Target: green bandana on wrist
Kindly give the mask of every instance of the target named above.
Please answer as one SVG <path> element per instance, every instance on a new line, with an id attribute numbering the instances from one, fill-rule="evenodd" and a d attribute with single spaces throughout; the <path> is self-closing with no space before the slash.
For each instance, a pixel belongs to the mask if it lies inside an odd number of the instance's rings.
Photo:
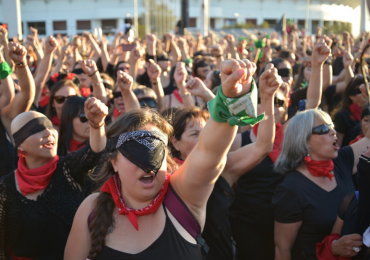
<path id="1" fill-rule="evenodd" d="M 12 70 L 10 66 L 9 66 L 7 62 L 2 62 L 4 63 L 0 63 L 0 79 L 4 79 L 9 76 L 12 72 Z"/>
<path id="2" fill-rule="evenodd" d="M 256 85 L 253 78 L 251 85 L 251 91 L 247 94 L 239 98 L 229 98 L 224 95 L 222 91 L 222 87 L 220 86 L 217 93 L 216 97 L 212 100 L 208 102 L 209 111 L 211 116 L 214 121 L 222 123 L 228 122 L 229 126 L 242 126 L 249 125 L 253 126 L 263 120 L 265 114 L 263 113 L 257 116 L 257 107 L 258 93 Z"/>

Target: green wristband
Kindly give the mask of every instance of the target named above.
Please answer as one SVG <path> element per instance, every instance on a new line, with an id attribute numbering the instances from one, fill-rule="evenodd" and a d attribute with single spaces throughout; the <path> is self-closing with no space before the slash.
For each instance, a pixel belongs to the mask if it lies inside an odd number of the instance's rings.
<path id="1" fill-rule="evenodd" d="M 4 63 L 0 63 L 0 79 L 4 79 L 9 76 L 12 72 L 12 70 L 10 66 L 9 66 L 7 62 L 2 62 Z"/>
<path id="2" fill-rule="evenodd" d="M 216 97 L 212 100 L 208 102 L 208 106 L 210 114 L 213 120 L 217 122 L 223 123 L 227 123 L 231 126 L 242 126 L 249 125 L 253 126 L 263 120 L 265 115 L 264 113 L 257 116 L 257 109 L 258 91 L 254 80 L 253 78 L 251 85 L 251 91 L 247 94 L 239 98 L 229 98 L 224 95 L 222 91 L 222 87 L 220 86 L 217 93 Z"/>
<path id="3" fill-rule="evenodd" d="M 188 64 L 193 63 L 193 59 L 191 58 L 187 59 L 189 60 L 184 60 L 181 62 L 185 62 L 183 63 Z"/>

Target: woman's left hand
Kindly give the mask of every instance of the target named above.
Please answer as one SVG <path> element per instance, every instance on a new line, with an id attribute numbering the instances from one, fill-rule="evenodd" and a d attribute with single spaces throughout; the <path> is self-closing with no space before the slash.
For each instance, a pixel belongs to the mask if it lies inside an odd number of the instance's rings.
<path id="1" fill-rule="evenodd" d="M 83 60 L 79 61 L 79 64 L 81 68 L 86 74 L 86 75 L 91 76 L 96 72 L 98 71 L 96 64 L 94 60 L 89 59 L 85 61 Z"/>
<path id="2" fill-rule="evenodd" d="M 88 119 L 89 123 L 92 128 L 99 128 L 104 125 L 105 121 L 105 117 L 107 116 L 108 112 L 108 107 L 103 103 L 99 100 L 93 97 L 91 97 L 86 100 L 84 109 L 87 120 Z"/>

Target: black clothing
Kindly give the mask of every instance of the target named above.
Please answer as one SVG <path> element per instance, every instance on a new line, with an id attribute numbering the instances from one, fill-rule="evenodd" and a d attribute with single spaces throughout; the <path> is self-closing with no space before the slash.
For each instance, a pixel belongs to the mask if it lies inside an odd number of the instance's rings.
<path id="1" fill-rule="evenodd" d="M 206 213 L 206 221 L 202 236 L 206 242 L 210 249 L 207 256 L 207 259 L 214 260 L 233 260 L 233 246 L 229 216 L 229 208 L 234 198 L 235 194 L 225 179 L 221 175 L 216 182 L 213 190 L 209 199 L 208 198 Z"/>
<path id="2" fill-rule="evenodd" d="M 8 247 L 16 256 L 23 257 L 27 257 L 36 260 L 63 259 L 65 245 L 71 228 L 74 216 L 79 206 L 85 197 L 84 185 L 87 173 L 91 169 L 96 166 L 102 153 L 95 154 L 88 143 L 86 146 L 72 153 L 60 158 L 55 171 L 49 184 L 41 195 L 39 195 L 36 201 L 28 199 L 21 194 L 16 188 L 15 173 L 13 172 L 5 176 L 0 179 L 0 260 L 5 260 Z"/>
<path id="3" fill-rule="evenodd" d="M 353 234 L 355 231 L 355 227 L 357 215 L 357 209 L 358 203 L 357 198 L 354 192 L 353 192 L 349 194 L 343 200 L 343 201 L 338 211 L 338 217 L 344 221 L 344 223 L 342 227 L 340 235 L 342 236 L 350 234 Z"/>
<path id="4" fill-rule="evenodd" d="M 271 201 L 272 196 L 277 185 L 282 182 L 283 176 L 273 170 L 274 163 L 267 155 L 261 163 L 248 172 L 243 175 L 239 178 L 236 190 L 236 197 L 231 207 L 231 215 L 232 235 L 236 242 L 238 258 L 243 259 L 274 259 L 274 228 L 273 207 Z M 251 143 L 250 135 L 250 129 L 242 134 L 242 147 Z"/>
<path id="5" fill-rule="evenodd" d="M 342 93 L 336 94 L 336 89 L 337 85 L 336 84 L 332 84 L 334 85 L 331 85 L 324 91 L 322 100 L 325 99 L 326 107 L 323 109 L 326 111 L 331 115 L 334 110 L 340 103 L 342 98 Z"/>
<path id="6" fill-rule="evenodd" d="M 0 118 L 0 177 L 1 177 L 16 169 L 18 161 L 17 152 L 10 140 L 10 138 Z"/>
<path id="7" fill-rule="evenodd" d="M 162 233 L 157 240 L 156 240 L 147 248 L 143 251 L 137 254 L 131 254 L 116 250 L 106 246 L 105 245 L 102 251 L 96 259 L 97 260 L 139 260 L 165 259 L 188 260 L 205 260 L 203 255 L 202 248 L 199 244 L 193 244 L 184 239 L 179 233 L 173 224 L 168 216 L 167 211 L 165 207 L 163 207 L 166 215 L 166 221 L 164 229 Z"/>
<path id="8" fill-rule="evenodd" d="M 348 146 L 339 150 L 338 157 L 333 160 L 334 164 L 334 169 L 333 171 L 337 185 L 332 191 L 325 191 L 298 171 L 294 170 L 287 174 L 283 182 L 277 187 L 272 200 L 274 207 L 274 214 L 276 222 L 285 223 L 293 223 L 302 221 L 302 224 L 298 232 L 292 252 L 294 260 L 294 253 L 303 251 L 312 256 L 316 256 L 316 244 L 322 242 L 325 237 L 330 234 L 336 219 L 338 209 L 341 204 L 344 197 L 349 193 L 355 191 L 352 179 L 352 172 L 354 161 L 354 156 L 352 148 Z"/>
<path id="9" fill-rule="evenodd" d="M 334 119 L 333 121 L 335 126 L 335 130 L 339 133 L 345 134 L 341 146 L 343 147 L 349 144 L 357 135 L 361 134 L 361 129 L 357 129 L 357 132 L 355 129 L 356 125 L 360 122 L 359 121 L 352 119 L 352 113 L 349 111 L 344 110 L 346 111 L 340 111 L 335 114 Z"/>

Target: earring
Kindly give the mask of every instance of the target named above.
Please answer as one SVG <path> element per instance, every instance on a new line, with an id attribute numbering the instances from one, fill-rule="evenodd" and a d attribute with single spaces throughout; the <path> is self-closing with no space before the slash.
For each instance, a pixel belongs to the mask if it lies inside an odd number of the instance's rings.
<path id="1" fill-rule="evenodd" d="M 24 158 L 26 154 L 26 152 L 25 151 L 18 148 L 17 150 L 18 152 L 18 157 L 23 157 Z"/>
<path id="2" fill-rule="evenodd" d="M 304 160 L 308 163 L 312 161 L 312 157 L 311 159 L 309 152 L 307 155 L 307 156 L 304 157 Z"/>

